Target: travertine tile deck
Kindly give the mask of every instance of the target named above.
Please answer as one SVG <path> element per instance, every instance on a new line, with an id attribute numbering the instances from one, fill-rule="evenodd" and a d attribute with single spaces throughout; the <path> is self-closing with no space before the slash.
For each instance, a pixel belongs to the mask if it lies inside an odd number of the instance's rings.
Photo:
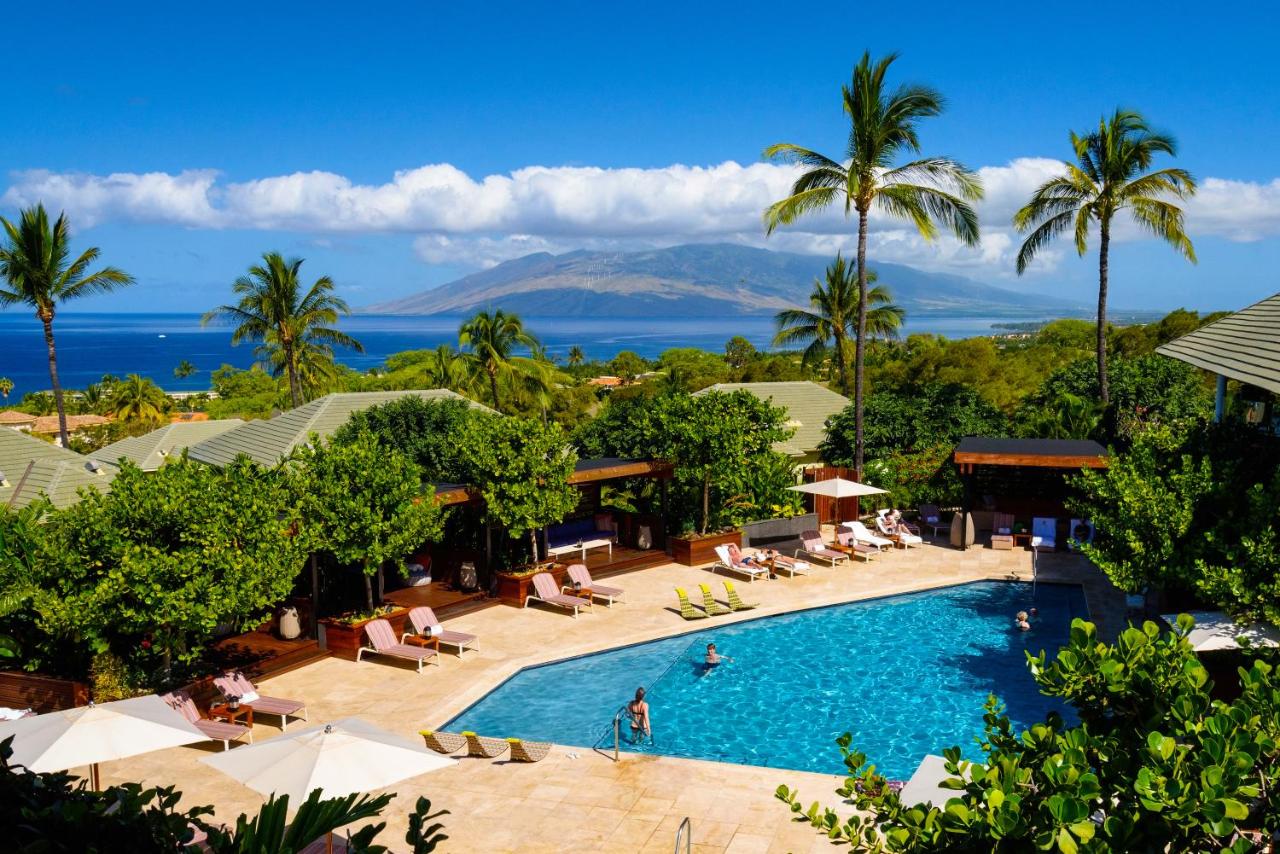
<path id="1" fill-rule="evenodd" d="M 829 851 L 829 844 L 805 825 L 796 824 L 772 794 L 780 783 L 801 787 L 806 798 L 832 804 L 839 777 L 682 759 L 624 754 L 621 763 L 581 748 L 557 747 L 545 761 L 532 765 L 463 758 L 453 767 L 391 787 L 399 794 L 384 818 L 388 826 L 378 841 L 400 851 L 406 826 L 405 813 L 419 795 L 428 795 L 436 808 L 448 809 L 446 851 L 670 851 L 680 819 L 691 818 L 695 852 Z M 356 715 L 392 731 L 415 737 L 418 729 L 437 727 L 524 666 L 708 627 L 708 622 L 687 623 L 675 612 L 673 587 L 711 583 L 722 595 L 721 578 L 706 570 L 669 564 L 613 577 L 609 583 L 626 589 L 627 602 L 577 617 L 538 605 L 524 610 L 496 606 L 449 621 L 450 627 L 480 635 L 480 650 L 461 659 L 447 654 L 441 667 L 427 667 L 420 677 L 408 666 L 329 659 L 270 680 L 262 688 L 273 695 L 307 699 L 312 723 Z M 920 548 L 886 554 L 869 564 L 816 569 L 808 576 L 737 584 L 761 608 L 716 619 L 718 623 L 983 579 L 1030 579 L 1031 555 L 1024 550 L 998 551 L 977 547 L 964 552 L 928 544 Z M 181 747 L 103 766 L 105 782 L 132 780 L 180 787 L 188 804 L 215 804 L 218 818 L 229 821 L 242 811 L 257 810 L 262 798 L 199 762 L 205 751 Z M 1040 557 L 1039 578 L 1084 583 L 1092 614 L 1104 636 L 1115 634 L 1123 617 L 1123 599 L 1088 562 L 1068 555 L 1045 555 Z M 279 729 L 262 723 L 255 727 L 255 739 L 274 737 Z"/>

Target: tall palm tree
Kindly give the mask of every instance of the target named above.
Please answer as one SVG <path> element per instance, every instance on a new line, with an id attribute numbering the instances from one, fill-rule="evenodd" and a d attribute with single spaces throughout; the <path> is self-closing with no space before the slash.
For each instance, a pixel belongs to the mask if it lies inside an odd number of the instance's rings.
<path id="1" fill-rule="evenodd" d="M 232 336 L 233 345 L 245 340 L 259 343 L 269 350 L 280 350 L 280 365 L 289 382 L 291 405 L 296 407 L 302 404 L 303 392 L 299 375 L 300 358 L 308 346 L 339 346 L 362 352 L 364 348 L 356 339 L 332 327 L 340 315 L 351 313 L 346 302 L 333 293 L 335 285 L 329 276 L 321 276 L 305 291 L 298 274 L 304 259 L 299 258 L 285 259 L 280 253 L 270 252 L 263 255 L 263 263 L 250 267 L 247 274 L 236 279 L 231 288 L 240 299 L 237 305 L 223 305 L 207 313 L 202 320 L 202 325 L 217 320 L 237 324 Z"/>
<path id="2" fill-rule="evenodd" d="M 810 309 L 786 309 L 775 314 L 776 330 L 774 346 L 806 345 L 803 357 L 804 364 L 821 363 L 829 346 L 834 342 L 834 362 L 841 390 L 846 396 L 850 393 L 848 371 L 848 340 L 859 340 L 858 324 L 861 302 L 857 272 L 838 254 L 826 271 L 825 281 L 815 279 L 813 290 L 809 298 Z M 867 289 L 868 306 L 864 319 L 865 334 L 874 337 L 895 337 L 906 312 L 894 303 L 887 288 L 879 285 Z M 867 271 L 867 285 L 877 282 L 875 271 Z"/>
<path id="3" fill-rule="evenodd" d="M 183 358 L 175 368 L 173 372 L 175 377 L 179 379 L 185 379 L 198 371 L 193 364 L 187 360 Z"/>
<path id="4" fill-rule="evenodd" d="M 124 380 L 113 386 L 111 405 L 116 418 L 126 422 L 157 422 L 162 421 L 169 402 L 162 389 L 151 380 L 136 374 L 129 374 Z"/>
<path id="5" fill-rule="evenodd" d="M 763 214 L 767 233 L 842 201 L 846 217 L 858 213 L 857 266 L 859 296 L 854 377 L 855 433 L 855 471 L 861 472 L 863 460 L 863 391 L 867 293 L 866 249 L 869 218 L 873 210 L 912 223 L 926 240 L 937 237 L 939 222 L 969 246 L 979 243 L 978 216 L 969 203 L 983 197 L 979 177 L 957 161 L 944 157 L 921 158 L 895 166 L 901 155 L 920 153 L 917 123 L 942 112 L 944 102 L 938 91 L 920 85 L 903 85 L 889 92 L 884 78 L 898 54 L 891 54 L 874 62 L 866 52 L 852 72 L 851 82 L 842 88 L 844 110 L 851 125 L 845 150 L 839 161 L 798 145 L 783 142 L 765 149 L 764 156 L 806 167 L 787 197 L 771 205 Z"/>
<path id="6" fill-rule="evenodd" d="M 569 348 L 567 362 L 569 366 L 574 367 L 581 365 L 585 362 L 585 356 L 584 352 L 580 346 L 576 345 Z"/>
<path id="7" fill-rule="evenodd" d="M 332 347 L 311 339 L 304 339 L 294 344 L 294 364 L 302 402 L 307 402 L 332 389 L 339 377 Z M 264 339 L 264 343 L 255 348 L 255 354 L 260 361 L 260 366 L 278 378 L 287 373 L 288 365 L 285 348 L 281 346 L 279 334 L 271 332 Z"/>
<path id="8" fill-rule="evenodd" d="M 58 304 L 80 297 L 110 292 L 133 283 L 135 279 L 118 269 L 109 266 L 90 273 L 87 269 L 99 258 L 100 250 L 92 246 L 70 261 L 70 227 L 65 214 L 60 214 L 51 228 L 43 204 L 22 211 L 17 224 L 0 217 L 6 241 L 0 249 L 0 306 L 24 303 L 35 309 L 35 315 L 43 325 L 52 389 L 59 422 L 59 438 L 64 447 L 69 443 L 63 394 L 58 375 L 53 322 Z"/>
<path id="9" fill-rule="evenodd" d="M 499 309 L 492 312 L 481 311 L 461 325 L 459 335 L 459 346 L 468 348 L 468 356 L 477 370 L 487 378 L 494 408 L 500 410 L 499 378 L 518 371 L 522 365 L 514 362 L 513 353 L 517 347 L 526 347 L 532 350 L 540 345 L 538 341 L 531 333 L 526 331 L 520 318 L 516 315 L 506 313 Z"/>
<path id="10" fill-rule="evenodd" d="M 456 391 L 470 390 L 472 379 L 468 371 L 466 362 L 451 345 L 444 343 L 435 349 L 422 367 L 424 378 L 431 387 L 450 389 Z"/>
<path id="11" fill-rule="evenodd" d="M 1109 392 L 1106 359 L 1106 307 L 1109 283 L 1109 254 L 1113 216 L 1126 208 L 1140 228 L 1165 241 L 1192 263 L 1196 261 L 1194 248 L 1184 229 L 1183 211 L 1169 199 L 1185 199 L 1195 194 L 1196 182 L 1188 171 L 1176 168 L 1148 171 L 1157 154 L 1177 155 L 1174 137 L 1152 130 L 1141 113 L 1117 109 L 1110 119 L 1102 118 L 1097 129 L 1085 135 L 1069 134 L 1076 162 L 1065 162 L 1066 174 L 1048 181 L 1034 192 L 1030 201 L 1014 215 L 1014 226 L 1021 232 L 1030 231 L 1017 256 L 1017 271 L 1021 276 L 1040 249 L 1069 228 L 1074 227 L 1075 247 L 1081 257 L 1087 252 L 1089 235 L 1096 223 L 1099 236 L 1099 280 L 1096 337 L 1097 373 L 1101 403 L 1108 404 Z"/>

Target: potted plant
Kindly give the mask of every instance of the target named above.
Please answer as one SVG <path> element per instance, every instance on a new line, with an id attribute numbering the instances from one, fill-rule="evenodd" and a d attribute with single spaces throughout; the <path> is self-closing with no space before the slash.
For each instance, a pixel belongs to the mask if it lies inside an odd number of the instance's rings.
<path id="1" fill-rule="evenodd" d="M 740 547 L 742 540 L 741 529 L 731 528 L 723 531 L 701 534 L 690 531 L 670 538 L 672 558 L 678 563 L 689 566 L 696 566 L 712 562 L 717 559 L 715 551 L 717 546 L 733 544 Z"/>
<path id="2" fill-rule="evenodd" d="M 319 622 L 324 626 L 325 646 L 333 655 L 350 660 L 355 660 L 363 639 L 365 625 L 375 619 L 387 619 L 397 636 L 403 632 L 408 612 L 408 608 L 398 608 L 392 605 L 383 605 L 374 609 L 348 613 L 323 619 Z"/>

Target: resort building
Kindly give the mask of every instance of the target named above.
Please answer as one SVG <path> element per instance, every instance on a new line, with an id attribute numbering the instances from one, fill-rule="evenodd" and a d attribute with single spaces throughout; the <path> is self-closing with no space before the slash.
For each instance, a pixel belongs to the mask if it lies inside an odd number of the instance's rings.
<path id="1" fill-rule="evenodd" d="M 1214 419 L 1221 421 L 1226 409 L 1227 381 L 1233 380 L 1243 384 L 1241 398 L 1248 406 L 1247 421 L 1274 426 L 1274 395 L 1280 393 L 1280 294 L 1276 294 L 1235 313 L 1208 324 L 1193 332 L 1157 348 L 1158 353 L 1208 371 L 1218 376 Z"/>
<path id="2" fill-rule="evenodd" d="M 709 391 L 730 392 L 744 390 L 773 405 L 787 410 L 787 427 L 794 429 L 794 433 L 789 439 L 777 444 L 775 450 L 793 457 L 798 465 L 814 465 L 821 462 L 818 449 L 826 434 L 826 424 L 829 419 L 850 405 L 850 399 L 812 381 L 785 381 L 780 382 L 724 383 L 715 384 L 694 394 L 704 394 Z"/>
<path id="3" fill-rule="evenodd" d="M 465 401 L 478 408 L 485 408 L 450 390 L 432 389 L 376 392 L 332 393 L 270 419 L 251 421 L 189 446 L 189 457 L 213 465 L 226 465 L 242 454 L 262 465 L 273 466 L 295 448 L 309 441 L 311 433 L 328 438 L 357 412 L 411 395 L 429 400 L 452 399 Z"/>
<path id="4" fill-rule="evenodd" d="M 115 472 L 114 468 L 41 439 L 13 430 L 0 430 L 0 507 L 15 509 L 27 506 L 42 496 L 48 497 L 55 507 L 67 507 L 79 501 L 78 491 L 82 488 L 93 488 L 107 493 Z"/>
<path id="5" fill-rule="evenodd" d="M 85 429 L 104 426 L 112 423 L 113 419 L 109 417 L 95 414 L 66 415 L 66 428 L 69 436 Z M 59 419 L 55 414 L 36 418 L 30 429 L 32 433 L 57 437 L 60 431 Z M 54 442 L 60 442 L 60 438 L 55 438 Z"/>
<path id="6" fill-rule="evenodd" d="M 242 426 L 246 423 L 240 419 L 222 419 L 172 423 L 140 436 L 126 438 L 106 446 L 90 454 L 93 459 L 117 467 L 121 459 L 126 459 L 145 471 L 154 471 L 160 468 L 168 458 L 179 455 L 189 447 Z"/>
<path id="7" fill-rule="evenodd" d="M 0 427 L 6 427 L 15 430 L 26 432 L 30 432 L 32 427 L 37 419 L 37 417 L 24 412 L 13 410 L 0 411 Z"/>

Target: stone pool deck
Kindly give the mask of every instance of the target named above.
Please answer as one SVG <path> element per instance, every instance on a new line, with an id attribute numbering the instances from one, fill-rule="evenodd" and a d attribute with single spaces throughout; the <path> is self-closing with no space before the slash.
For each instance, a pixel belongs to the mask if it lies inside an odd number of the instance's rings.
<path id="1" fill-rule="evenodd" d="M 383 817 L 388 826 L 377 840 L 395 852 L 404 848 L 405 812 L 421 794 L 452 814 L 442 819 L 450 838 L 439 850 L 453 852 L 670 851 L 681 819 L 691 818 L 694 852 L 831 851 L 829 842 L 796 822 L 772 794 L 780 783 L 801 788 L 804 800 L 835 804 L 840 777 L 675 758 L 623 754 L 622 761 L 581 748 L 557 747 L 548 758 L 534 765 L 464 758 L 455 766 L 389 788 L 399 794 Z M 1031 579 L 1031 554 L 1025 550 L 995 551 L 977 546 L 965 552 L 926 543 L 924 547 L 882 555 L 868 564 L 814 568 L 810 575 L 753 582 L 734 579 L 744 599 L 760 603 L 756 610 L 690 623 L 679 617 L 672 587 L 711 583 L 722 597 L 721 576 L 702 569 L 669 564 L 611 577 L 609 584 L 626 589 L 627 602 L 573 618 L 558 609 L 493 607 L 448 621 L 450 628 L 480 635 L 479 650 L 462 658 L 445 654 L 443 664 L 417 675 L 409 665 L 327 659 L 263 683 L 263 693 L 306 700 L 312 724 L 354 715 L 414 739 L 419 729 L 438 727 L 522 667 L 750 618 L 985 579 Z M 263 798 L 198 761 L 208 750 L 180 747 L 102 766 L 104 783 L 134 780 L 153 785 L 177 785 L 184 793 L 184 804 L 213 804 L 224 822 L 260 806 Z M 1088 561 L 1069 554 L 1040 555 L 1039 580 L 1082 583 L 1092 616 L 1104 637 L 1113 636 L 1123 623 L 1123 598 Z M 275 725 L 255 725 L 256 741 L 280 734 Z M 589 684 L 569 687 L 572 691 L 590 690 Z"/>

